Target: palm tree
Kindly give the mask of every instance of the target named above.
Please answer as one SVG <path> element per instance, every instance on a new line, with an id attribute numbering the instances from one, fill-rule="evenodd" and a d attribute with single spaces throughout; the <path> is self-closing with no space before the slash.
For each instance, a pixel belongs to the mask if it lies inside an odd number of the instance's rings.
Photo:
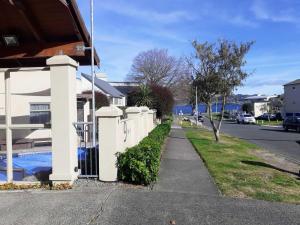
<path id="1" fill-rule="evenodd" d="M 141 85 L 139 88 L 138 92 L 136 94 L 136 102 L 137 106 L 146 106 L 150 108 L 152 107 L 152 102 L 153 102 L 151 94 L 151 92 L 150 88 L 146 85 Z"/>

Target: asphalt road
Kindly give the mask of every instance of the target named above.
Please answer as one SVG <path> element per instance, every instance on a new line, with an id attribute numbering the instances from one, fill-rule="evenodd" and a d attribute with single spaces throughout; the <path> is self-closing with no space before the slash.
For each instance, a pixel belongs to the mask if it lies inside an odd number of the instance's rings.
<path id="1" fill-rule="evenodd" d="M 282 156 L 293 161 L 300 163 L 300 133 L 292 131 L 287 132 L 280 128 L 269 127 L 254 125 L 242 124 L 238 124 L 235 122 L 223 121 L 223 124 L 221 128 L 221 132 L 229 134 L 254 143 L 271 152 Z M 209 125 L 209 121 L 205 120 L 204 125 Z"/>

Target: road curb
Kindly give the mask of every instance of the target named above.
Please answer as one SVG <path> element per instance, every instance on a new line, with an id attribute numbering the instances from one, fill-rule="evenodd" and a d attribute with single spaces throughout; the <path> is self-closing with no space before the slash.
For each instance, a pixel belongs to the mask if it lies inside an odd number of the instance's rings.
<path id="1" fill-rule="evenodd" d="M 259 125 L 257 126 L 266 127 L 278 128 L 282 128 L 282 126 L 278 126 L 266 125 Z"/>

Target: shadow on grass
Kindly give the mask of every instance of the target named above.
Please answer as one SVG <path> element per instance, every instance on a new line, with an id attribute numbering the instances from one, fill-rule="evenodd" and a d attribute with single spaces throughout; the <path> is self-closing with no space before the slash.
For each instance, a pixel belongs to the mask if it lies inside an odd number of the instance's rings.
<path id="1" fill-rule="evenodd" d="M 168 138 L 175 139 L 186 139 L 188 138 L 182 137 L 172 136 L 168 136 Z"/>
<path id="2" fill-rule="evenodd" d="M 240 162 L 242 162 L 242 163 L 250 165 L 263 167 L 268 168 L 270 168 L 281 172 L 288 173 L 294 175 L 298 177 L 297 179 L 299 179 L 300 178 L 300 174 L 298 173 L 293 172 L 283 169 L 280 168 L 263 162 L 254 161 L 244 160 Z"/>
<path id="3" fill-rule="evenodd" d="M 211 140 L 204 138 L 188 138 L 188 140 L 193 141 L 205 141 L 210 142 Z"/>

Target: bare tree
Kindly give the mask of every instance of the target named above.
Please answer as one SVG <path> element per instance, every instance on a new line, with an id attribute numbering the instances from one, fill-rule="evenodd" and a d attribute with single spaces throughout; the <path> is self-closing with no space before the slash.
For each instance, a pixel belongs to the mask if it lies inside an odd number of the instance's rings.
<path id="1" fill-rule="evenodd" d="M 177 58 L 173 56 L 170 56 L 167 49 L 154 49 L 145 51 L 138 54 L 133 61 L 132 67 L 130 72 L 126 79 L 130 80 L 140 82 L 144 84 L 151 85 L 156 85 L 165 86 L 171 89 L 174 95 L 175 99 L 180 99 L 181 101 L 184 99 L 188 100 L 188 93 L 181 90 L 188 89 L 191 83 L 190 81 L 191 73 L 190 69 L 186 62 L 183 58 Z"/>
<path id="2" fill-rule="evenodd" d="M 217 142 L 221 139 L 219 135 L 224 114 L 227 98 L 239 85 L 240 87 L 249 74 L 241 68 L 246 64 L 245 56 L 254 42 L 243 43 L 239 45 L 233 42 L 223 40 L 218 42 L 218 44 L 210 44 L 206 42 L 202 44 L 195 41 L 192 43 L 195 50 L 195 54 L 194 61 L 189 59 L 190 65 L 194 72 L 194 80 L 193 85 L 198 86 L 199 95 L 199 99 L 207 105 L 208 109 L 210 123 L 211 123 L 215 138 Z M 221 115 L 216 124 L 213 119 L 212 112 L 212 105 L 213 99 L 217 96 L 222 96 L 222 104 Z"/>

